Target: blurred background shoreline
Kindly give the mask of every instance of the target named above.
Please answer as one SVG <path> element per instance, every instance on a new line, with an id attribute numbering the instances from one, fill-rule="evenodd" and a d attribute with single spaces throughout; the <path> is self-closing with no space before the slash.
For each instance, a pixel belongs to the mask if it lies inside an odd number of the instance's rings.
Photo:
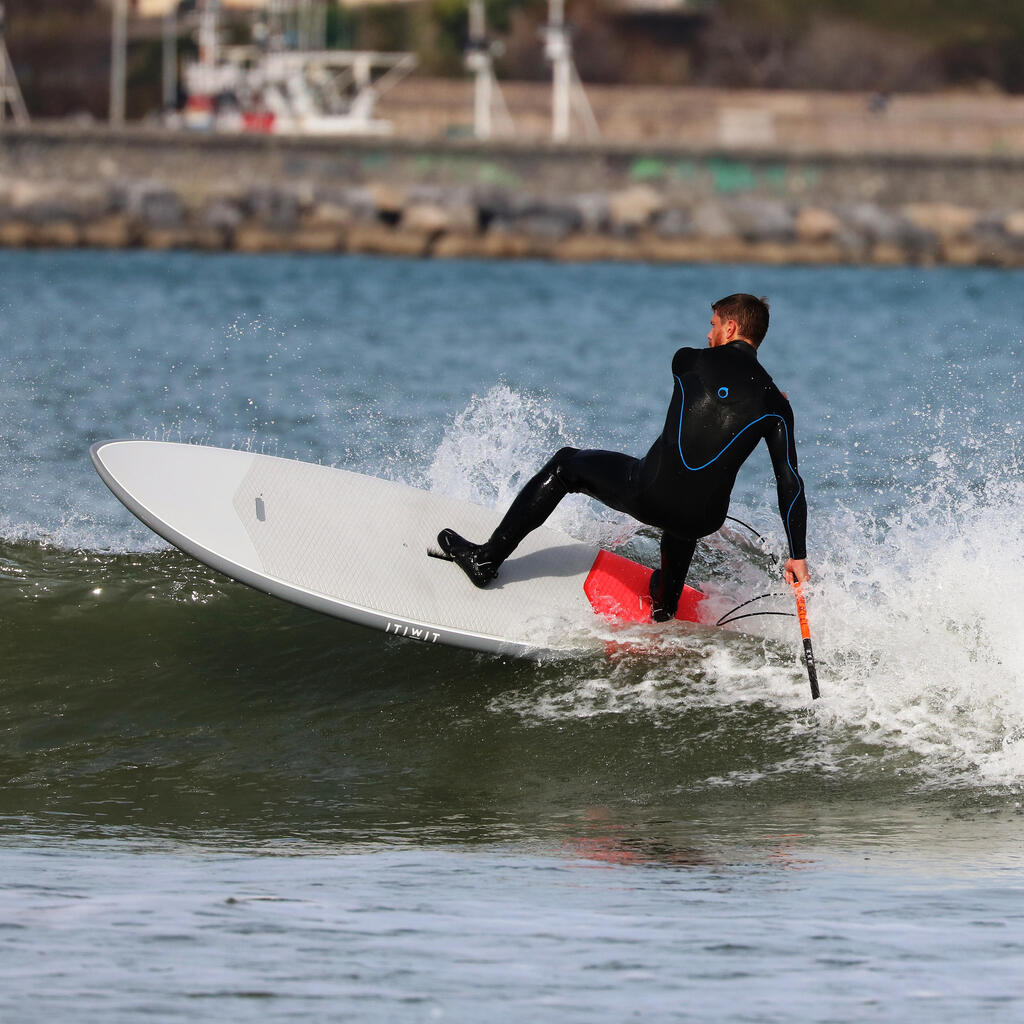
<path id="1" fill-rule="evenodd" d="M 47 0 L 6 4 L 7 82 L 12 82 L 0 127 L 0 246 L 380 253 L 409 256 L 713 262 L 1024 266 L 1024 17 L 985 1 L 967 9 L 921 0 L 896 13 L 870 0 L 741 4 L 727 0 L 552 0 L 430 0 L 345 4 L 315 0 Z"/>

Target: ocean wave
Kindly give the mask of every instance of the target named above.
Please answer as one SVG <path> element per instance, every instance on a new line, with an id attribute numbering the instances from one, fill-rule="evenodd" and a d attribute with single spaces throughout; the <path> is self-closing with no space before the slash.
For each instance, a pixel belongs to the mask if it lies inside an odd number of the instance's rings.
<path id="1" fill-rule="evenodd" d="M 9 624 L 6 662 L 32 700 L 55 700 L 49 684 L 84 659 L 112 680 L 150 674 L 153 708 L 165 708 L 171 694 L 193 693 L 197 677 L 212 685 L 240 674 L 321 690 L 337 679 L 336 662 L 359 665 L 368 702 L 391 688 L 395 673 L 430 691 L 438 682 L 431 672 L 482 680 L 478 720 L 537 731 L 627 727 L 657 741 L 667 757 L 695 747 L 705 762 L 690 760 L 684 784 L 699 788 L 739 787 L 781 776 L 813 780 L 850 773 L 854 784 L 887 782 L 897 772 L 911 787 L 1015 792 L 1024 779 L 1024 571 L 1024 529 L 1018 516 L 1024 485 L 994 473 L 983 487 L 957 454 L 935 450 L 933 480 L 894 504 L 903 511 L 879 514 L 838 507 L 816 514 L 818 544 L 808 596 L 823 699 L 811 704 L 795 621 L 772 617 L 744 623 L 744 632 L 706 627 L 614 627 L 596 618 L 588 631 L 592 653 L 509 670 L 498 661 L 455 651 L 441 653 L 313 615 L 251 591 L 177 552 L 135 522 L 67 511 L 56 527 L 0 520 L 0 608 Z M 473 400 L 418 470 L 407 471 L 410 481 L 501 509 L 516 491 L 518 473 L 576 436 L 543 396 L 521 394 L 503 385 Z M 779 591 L 780 554 L 766 540 L 733 523 L 700 545 L 691 576 L 721 612 L 758 593 Z M 657 557 L 657 534 L 581 500 L 563 504 L 555 526 L 653 565 Z M 765 607 L 788 613 L 791 603 L 784 589 Z M 490 693 L 493 679 L 515 684 Z M 415 709 L 421 697 L 413 688 L 406 698 Z"/>

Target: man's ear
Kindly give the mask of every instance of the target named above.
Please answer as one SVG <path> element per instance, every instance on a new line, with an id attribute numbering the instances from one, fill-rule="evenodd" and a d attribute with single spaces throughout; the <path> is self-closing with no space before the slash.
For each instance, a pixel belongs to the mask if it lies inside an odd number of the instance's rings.
<path id="1" fill-rule="evenodd" d="M 726 320 L 726 336 L 731 340 L 737 337 L 739 328 L 738 322 L 732 319 Z"/>

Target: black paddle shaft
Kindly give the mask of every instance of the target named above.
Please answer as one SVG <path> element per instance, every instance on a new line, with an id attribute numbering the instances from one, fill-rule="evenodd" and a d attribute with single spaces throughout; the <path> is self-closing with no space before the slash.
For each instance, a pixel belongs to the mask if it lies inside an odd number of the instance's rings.
<path id="1" fill-rule="evenodd" d="M 804 638 L 803 643 L 812 699 L 818 699 L 820 695 L 812 646 L 810 638 Z"/>

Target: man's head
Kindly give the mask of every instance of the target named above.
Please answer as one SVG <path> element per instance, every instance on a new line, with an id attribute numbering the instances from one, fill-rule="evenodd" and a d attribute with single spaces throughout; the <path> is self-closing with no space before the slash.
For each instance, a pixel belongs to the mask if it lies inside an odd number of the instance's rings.
<path id="1" fill-rule="evenodd" d="M 757 348 L 766 334 L 769 324 L 769 309 L 767 299 L 744 293 L 737 293 L 721 299 L 712 304 L 711 330 L 708 336 L 709 347 L 716 347 L 737 340 L 747 341 Z"/>

